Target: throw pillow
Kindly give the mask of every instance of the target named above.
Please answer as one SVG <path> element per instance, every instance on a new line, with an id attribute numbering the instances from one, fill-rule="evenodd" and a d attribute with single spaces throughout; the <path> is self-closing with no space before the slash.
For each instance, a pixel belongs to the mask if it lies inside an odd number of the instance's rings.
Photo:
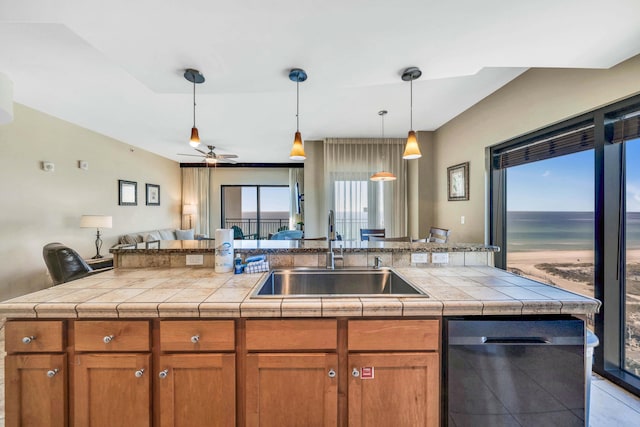
<path id="1" fill-rule="evenodd" d="M 174 231 L 171 229 L 163 229 L 158 231 L 160 232 L 161 240 L 175 240 L 176 238 Z"/>
<path id="2" fill-rule="evenodd" d="M 147 234 L 146 234 L 144 238 L 144 242 L 152 241 L 161 240 L 161 237 L 159 232 L 157 231 L 152 231 Z"/>
<path id="3" fill-rule="evenodd" d="M 176 236 L 177 240 L 194 240 L 194 229 L 183 230 L 177 229 L 176 232 Z"/>

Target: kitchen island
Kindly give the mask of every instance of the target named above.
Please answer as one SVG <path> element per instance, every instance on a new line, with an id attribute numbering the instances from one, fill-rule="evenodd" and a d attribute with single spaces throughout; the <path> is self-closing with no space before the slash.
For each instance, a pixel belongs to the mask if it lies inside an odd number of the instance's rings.
<path id="1" fill-rule="evenodd" d="M 364 425 L 374 420 L 395 425 L 441 425 L 441 360 L 443 319 L 453 316 L 585 317 L 599 310 L 599 302 L 488 266 L 492 247 L 470 246 L 476 250 L 460 251 L 436 247 L 449 255 L 448 264 L 411 263 L 411 253 L 432 253 L 408 244 L 372 244 L 345 249 L 344 266 L 365 267 L 377 256 L 425 296 L 362 297 L 256 298 L 251 296 L 268 274 L 216 274 L 211 266 L 178 266 L 187 255 L 207 254 L 212 248 L 165 248 L 168 253 L 152 249 L 135 249 L 119 259 L 121 263 L 131 262 L 167 265 L 118 267 L 113 270 L 0 303 L 0 313 L 7 317 L 7 425 L 35 412 L 41 415 L 40 425 L 178 425 L 185 420 L 192 425 L 291 425 Z M 304 248 L 235 247 L 244 255 L 266 250 L 272 267 L 322 266 L 327 242 L 303 242 Z"/>

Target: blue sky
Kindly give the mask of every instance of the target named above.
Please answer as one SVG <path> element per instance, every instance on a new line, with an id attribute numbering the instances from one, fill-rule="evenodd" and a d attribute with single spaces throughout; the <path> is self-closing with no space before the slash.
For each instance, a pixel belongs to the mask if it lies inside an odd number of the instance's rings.
<path id="1" fill-rule="evenodd" d="M 593 211 L 594 199 L 594 151 L 590 150 L 510 168 L 507 173 L 508 192 L 507 197 L 509 211 Z M 627 211 L 640 212 L 640 139 L 627 144 Z"/>

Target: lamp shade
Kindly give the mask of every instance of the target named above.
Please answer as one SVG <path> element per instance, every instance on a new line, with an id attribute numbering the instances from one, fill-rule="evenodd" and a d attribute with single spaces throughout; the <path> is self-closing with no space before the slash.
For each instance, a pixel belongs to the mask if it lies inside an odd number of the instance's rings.
<path id="1" fill-rule="evenodd" d="M 306 158 L 302 141 L 301 134 L 298 130 L 295 134 L 294 142 L 290 154 L 289 158 L 292 160 L 305 160 Z"/>
<path id="2" fill-rule="evenodd" d="M 13 121 L 13 83 L 5 74 L 0 72 L 0 125 L 7 124 Z"/>
<path id="3" fill-rule="evenodd" d="M 183 206 L 183 212 L 182 210 L 183 215 L 192 215 L 196 214 L 196 205 L 190 204 L 186 204 L 184 205 Z"/>
<path id="4" fill-rule="evenodd" d="M 112 216 L 98 215 L 82 215 L 80 222 L 80 228 L 112 228 Z"/>
<path id="5" fill-rule="evenodd" d="M 397 177 L 393 174 L 389 172 L 382 171 L 374 174 L 370 177 L 371 182 L 372 181 L 392 181 L 397 179 Z"/>
<path id="6" fill-rule="evenodd" d="M 408 136 L 405 148 L 403 155 L 403 159 L 409 160 L 412 159 L 416 159 L 422 157 L 419 147 L 415 131 L 409 130 Z"/>
<path id="7" fill-rule="evenodd" d="M 200 144 L 200 140 L 198 130 L 196 127 L 193 127 L 191 131 L 190 144 L 192 147 L 196 147 Z"/>

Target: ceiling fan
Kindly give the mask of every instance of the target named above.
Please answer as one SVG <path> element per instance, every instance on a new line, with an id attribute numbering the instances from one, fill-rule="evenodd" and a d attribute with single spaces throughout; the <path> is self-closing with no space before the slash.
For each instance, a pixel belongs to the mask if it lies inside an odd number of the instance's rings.
<path id="1" fill-rule="evenodd" d="M 201 154 L 185 154 L 179 153 L 178 155 L 184 156 L 188 156 L 201 157 L 207 163 L 213 163 L 211 164 L 220 163 L 236 163 L 234 159 L 238 157 L 237 155 L 233 154 L 218 154 L 214 152 L 215 146 L 211 145 L 207 145 L 209 151 L 204 151 L 196 147 L 193 148 Z"/>

